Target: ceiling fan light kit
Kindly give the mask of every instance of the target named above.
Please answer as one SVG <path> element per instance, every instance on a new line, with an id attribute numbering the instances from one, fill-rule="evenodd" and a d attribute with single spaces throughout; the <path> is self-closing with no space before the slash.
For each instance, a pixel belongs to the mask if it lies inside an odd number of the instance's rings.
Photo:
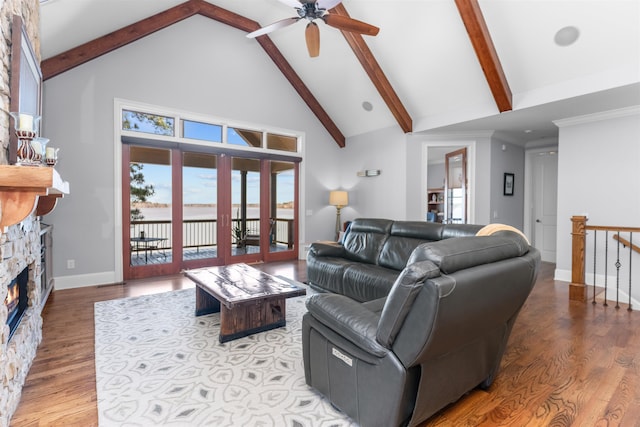
<path id="1" fill-rule="evenodd" d="M 343 31 L 351 32 L 365 35 L 374 36 L 378 34 L 379 28 L 361 21 L 356 20 L 349 17 L 336 14 L 330 14 L 327 10 L 331 9 L 338 5 L 343 0 L 278 0 L 283 3 L 296 9 L 298 17 L 292 17 L 277 21 L 248 34 L 247 37 L 252 38 L 258 37 L 272 32 L 290 25 L 304 18 L 309 21 L 305 31 L 305 39 L 310 57 L 318 57 L 320 48 L 319 27 L 314 21 L 320 19 L 330 26 Z"/>

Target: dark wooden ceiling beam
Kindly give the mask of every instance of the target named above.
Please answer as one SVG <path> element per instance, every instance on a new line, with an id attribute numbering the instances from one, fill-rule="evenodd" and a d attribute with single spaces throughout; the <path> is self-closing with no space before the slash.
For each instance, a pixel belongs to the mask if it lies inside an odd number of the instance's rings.
<path id="1" fill-rule="evenodd" d="M 403 131 L 406 133 L 412 132 L 412 119 L 384 73 L 378 63 L 376 59 L 364 40 L 363 35 L 340 30 L 361 64 Z M 344 5 L 340 3 L 329 12 L 334 13 L 341 16 L 350 17 Z"/>
<path id="2" fill-rule="evenodd" d="M 247 32 L 251 32 L 261 27 L 257 22 L 202 0 L 189 0 L 184 3 L 132 24 L 48 59 L 42 62 L 41 66 L 44 81 L 112 51 L 192 16 L 198 14 Z M 345 137 L 302 80 L 293 69 L 267 35 L 258 38 L 258 42 L 272 60 L 340 147 L 345 147 Z"/>
<path id="3" fill-rule="evenodd" d="M 50 58 L 42 61 L 41 67 L 43 74 L 43 79 L 46 80 L 96 58 L 133 42 L 196 14 L 200 8 L 199 1 L 188 1 L 181 4 L 93 40 Z"/>
<path id="4" fill-rule="evenodd" d="M 243 31 L 250 32 L 254 31 L 260 28 L 260 26 L 257 22 L 220 7 L 212 4 L 204 0 L 190 0 L 198 5 L 198 14 L 209 18 Z"/>
<path id="5" fill-rule="evenodd" d="M 500 112 L 508 111 L 512 110 L 512 94 L 499 59 L 477 0 L 455 0 L 457 7 L 486 78 L 497 105 Z"/>

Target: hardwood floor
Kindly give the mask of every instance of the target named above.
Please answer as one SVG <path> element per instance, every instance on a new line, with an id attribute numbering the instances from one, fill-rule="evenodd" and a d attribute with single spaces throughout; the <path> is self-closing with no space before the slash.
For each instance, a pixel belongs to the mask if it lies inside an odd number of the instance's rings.
<path id="1" fill-rule="evenodd" d="M 552 281 L 554 265 L 543 263 L 539 278 L 514 327 L 498 376 L 489 391 L 474 390 L 427 421 L 421 426 L 640 426 L 640 312 L 568 301 L 568 284 Z M 23 390 L 22 399 L 10 426 L 97 426 L 96 393 L 95 389 L 93 304 L 97 301 L 161 292 L 194 286 L 189 280 L 181 276 L 160 279 L 132 281 L 127 284 L 55 291 L 44 309 L 43 339 Z M 257 265 L 260 269 L 302 281 L 306 279 L 305 262 L 298 261 Z"/>

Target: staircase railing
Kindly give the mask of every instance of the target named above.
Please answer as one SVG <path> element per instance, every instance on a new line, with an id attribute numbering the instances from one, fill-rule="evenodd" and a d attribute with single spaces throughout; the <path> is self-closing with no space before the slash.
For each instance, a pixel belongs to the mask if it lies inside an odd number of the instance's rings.
<path id="1" fill-rule="evenodd" d="M 572 273 L 569 296 L 570 300 L 586 301 L 588 297 L 588 280 L 592 288 L 592 303 L 597 304 L 596 299 L 598 292 L 604 297 L 603 305 L 608 306 L 608 300 L 616 300 L 615 308 L 620 308 L 620 292 L 627 295 L 628 310 L 632 311 L 633 268 L 634 254 L 636 261 L 639 261 L 640 247 L 633 242 L 635 233 L 640 234 L 640 227 L 599 226 L 587 225 L 587 216 L 572 216 Z M 609 244 L 609 235 L 615 240 L 614 247 L 610 251 Z M 593 238 L 587 239 L 587 234 L 592 234 Z M 609 285 L 615 281 L 615 288 Z M 608 296 L 615 292 L 615 297 Z"/>

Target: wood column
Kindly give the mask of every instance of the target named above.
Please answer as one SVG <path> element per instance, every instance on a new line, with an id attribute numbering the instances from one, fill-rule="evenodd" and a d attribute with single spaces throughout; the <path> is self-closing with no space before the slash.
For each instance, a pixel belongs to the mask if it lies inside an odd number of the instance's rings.
<path id="1" fill-rule="evenodd" d="M 587 216 L 574 216 L 571 218 L 572 224 L 572 274 L 569 292 L 569 299 L 577 301 L 586 301 L 587 297 L 587 292 L 585 282 L 585 261 L 586 239 L 586 228 Z"/>

